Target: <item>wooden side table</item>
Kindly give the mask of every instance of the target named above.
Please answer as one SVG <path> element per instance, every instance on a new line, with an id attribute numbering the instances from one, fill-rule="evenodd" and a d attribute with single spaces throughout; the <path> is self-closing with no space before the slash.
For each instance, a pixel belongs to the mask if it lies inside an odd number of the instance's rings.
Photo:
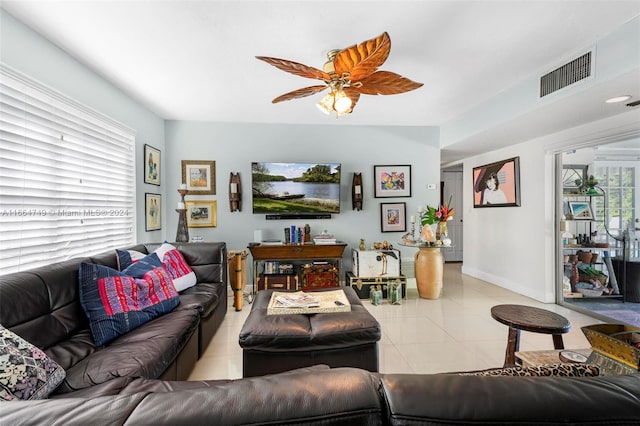
<path id="1" fill-rule="evenodd" d="M 569 332 L 571 328 L 570 322 L 564 317 L 553 312 L 538 308 L 522 305 L 508 305 L 498 305 L 491 308 L 491 316 L 499 322 L 509 327 L 508 339 L 505 357 L 504 367 L 511 367 L 515 366 L 515 353 L 519 351 L 519 343 L 521 330 L 537 333 L 551 334 L 553 338 L 554 349 L 564 349 L 562 334 Z"/>

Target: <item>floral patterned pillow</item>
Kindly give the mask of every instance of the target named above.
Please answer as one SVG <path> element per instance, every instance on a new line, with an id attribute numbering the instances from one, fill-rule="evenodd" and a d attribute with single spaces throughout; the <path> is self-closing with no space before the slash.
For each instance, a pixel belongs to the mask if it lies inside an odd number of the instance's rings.
<path id="1" fill-rule="evenodd" d="M 64 369 L 51 359 L 41 350 L 7 329 L 0 325 L 0 400 L 8 401 L 18 399 L 24 400 L 43 399 L 47 398 L 49 394 L 59 386 L 66 376 Z"/>

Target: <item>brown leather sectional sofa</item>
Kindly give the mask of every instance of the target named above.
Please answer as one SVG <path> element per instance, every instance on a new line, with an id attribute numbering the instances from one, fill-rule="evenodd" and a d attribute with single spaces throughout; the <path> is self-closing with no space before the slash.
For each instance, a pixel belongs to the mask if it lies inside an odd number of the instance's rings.
<path id="1" fill-rule="evenodd" d="M 0 403 L 0 423 L 15 426 L 30 425 L 225 425 L 414 425 L 633 425 L 640 425 L 640 375 L 587 377 L 561 377 L 463 376 L 455 374 L 428 374 L 412 375 L 372 373 L 361 369 L 316 366 L 284 373 L 229 381 L 189 382 L 170 382 L 137 379 L 125 385 L 126 377 L 99 386 L 102 396 L 82 396 L 82 391 L 47 400 Z"/>
<path id="2" fill-rule="evenodd" d="M 95 346 L 90 330 L 88 320 L 79 301 L 79 265 L 83 262 L 93 263 L 117 269 L 117 258 L 115 250 L 89 257 L 73 259 L 39 268 L 0 277 L 0 324 L 41 349 L 66 371 L 66 378 L 54 393 L 59 394 L 87 388 L 121 377 L 173 380 L 186 380 L 196 362 L 219 327 L 227 311 L 227 251 L 225 242 L 211 243 L 174 243 L 196 275 L 197 285 L 180 292 L 180 304 L 172 311 L 155 319 L 100 347 Z M 161 244 L 145 244 L 127 248 L 147 254 L 156 249 Z"/>

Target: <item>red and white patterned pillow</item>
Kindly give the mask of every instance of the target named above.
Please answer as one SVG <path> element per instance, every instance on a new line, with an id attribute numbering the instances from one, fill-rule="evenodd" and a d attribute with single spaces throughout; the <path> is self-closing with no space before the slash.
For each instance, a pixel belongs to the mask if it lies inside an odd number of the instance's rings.
<path id="1" fill-rule="evenodd" d="M 197 283 L 197 278 L 195 274 L 184 258 L 181 252 L 176 248 L 170 244 L 164 243 L 159 248 L 154 251 L 167 270 L 172 279 L 177 291 L 182 291 L 193 286 Z"/>
<path id="2" fill-rule="evenodd" d="M 89 320 L 91 332 L 97 346 L 102 346 L 114 339 L 154 319 L 171 311 L 180 303 L 179 296 L 167 271 L 164 266 L 154 267 L 149 264 L 146 271 L 136 271 L 138 278 L 102 265 L 81 262 L 79 270 L 80 290 L 80 302 Z"/>
<path id="3" fill-rule="evenodd" d="M 122 271 L 129 267 L 132 264 L 147 258 L 155 253 L 166 269 L 177 291 L 180 292 L 197 284 L 197 278 L 195 274 L 184 258 L 181 252 L 175 247 L 168 243 L 164 243 L 152 253 L 141 257 L 139 252 L 122 250 L 116 250 L 118 257 L 118 262 L 119 270 Z"/>

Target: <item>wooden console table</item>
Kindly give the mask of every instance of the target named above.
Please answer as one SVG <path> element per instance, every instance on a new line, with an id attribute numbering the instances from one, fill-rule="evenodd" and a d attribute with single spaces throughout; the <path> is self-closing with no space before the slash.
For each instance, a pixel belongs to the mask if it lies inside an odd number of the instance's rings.
<path id="1" fill-rule="evenodd" d="M 308 268 L 302 268 L 304 264 L 318 264 L 320 270 L 324 261 L 335 266 L 335 280 L 332 284 L 336 286 L 340 285 L 339 279 L 342 268 L 342 257 L 347 244 L 343 242 L 338 242 L 335 244 L 319 244 L 307 243 L 301 244 L 253 245 L 247 246 L 253 258 L 253 289 L 255 294 L 258 290 L 258 280 L 267 277 L 271 278 L 271 283 L 278 282 L 272 278 L 283 277 L 281 278 L 295 277 L 296 286 L 299 285 L 304 289 L 303 270 L 304 269 L 306 273 Z M 291 274 L 265 274 L 264 263 L 269 262 L 289 263 L 294 264 L 294 269 Z M 273 284 L 273 287 L 269 286 L 268 288 L 283 288 L 292 289 L 280 284 Z M 286 280 L 287 284 L 292 280 Z"/>

